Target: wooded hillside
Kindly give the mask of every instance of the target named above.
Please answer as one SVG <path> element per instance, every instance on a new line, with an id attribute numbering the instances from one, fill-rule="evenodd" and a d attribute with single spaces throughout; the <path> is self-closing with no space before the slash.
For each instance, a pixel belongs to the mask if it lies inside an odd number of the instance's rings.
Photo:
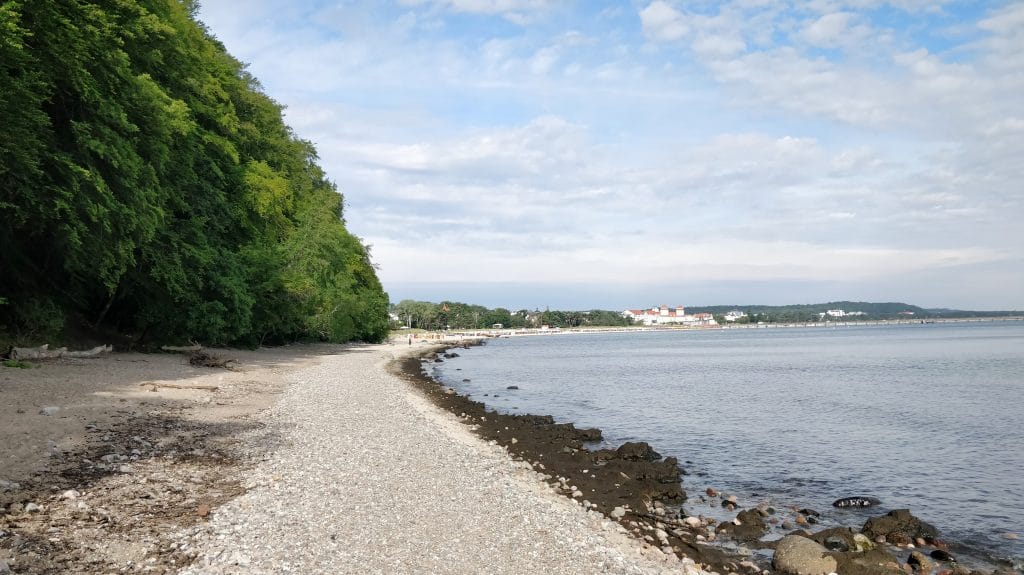
<path id="1" fill-rule="evenodd" d="M 388 302 L 363 244 L 343 226 L 343 199 L 318 165 L 315 148 L 284 125 L 280 106 L 262 92 L 259 84 L 195 18 L 195 2 L 174 0 L 0 0 L 0 287 L 0 331 L 10 340 L 25 342 L 55 336 L 66 326 L 116 330 L 140 342 L 196 340 L 208 344 L 257 344 L 308 338 L 334 341 L 382 339 L 386 335 Z"/>

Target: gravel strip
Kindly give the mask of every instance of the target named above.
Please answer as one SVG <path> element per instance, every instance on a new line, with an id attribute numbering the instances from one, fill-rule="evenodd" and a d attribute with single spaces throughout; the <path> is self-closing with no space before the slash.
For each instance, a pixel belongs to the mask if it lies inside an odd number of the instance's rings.
<path id="1" fill-rule="evenodd" d="M 386 365 L 400 350 L 385 345 L 354 348 L 292 375 L 293 383 L 267 417 L 269 425 L 280 433 L 273 448 L 261 444 L 267 436 L 253 435 L 249 456 L 262 459 L 244 482 L 251 490 L 214 511 L 208 524 L 186 536 L 200 551 L 196 561 L 184 574 L 254 573 L 492 573 L 627 574 L 700 573 L 689 560 L 677 561 L 624 536 L 619 525 L 552 492 L 525 463 L 512 461 L 503 448 L 482 442 L 450 415 L 435 408 L 400 378 L 387 372 Z"/>

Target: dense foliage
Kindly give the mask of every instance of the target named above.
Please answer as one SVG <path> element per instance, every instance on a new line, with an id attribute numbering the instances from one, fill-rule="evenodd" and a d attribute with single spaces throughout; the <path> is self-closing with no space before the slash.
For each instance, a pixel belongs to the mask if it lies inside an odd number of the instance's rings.
<path id="1" fill-rule="evenodd" d="M 404 300 L 393 306 L 392 313 L 398 318 L 395 323 L 401 326 L 434 330 L 447 329 L 487 329 L 499 324 L 505 328 L 531 328 L 544 326 L 565 328 L 607 326 L 623 326 L 630 325 L 630 321 L 622 317 L 621 312 L 602 310 L 578 311 L 531 311 L 523 309 L 513 312 L 504 308 L 489 309 L 482 306 L 448 301 L 437 303 L 409 300 Z"/>
<path id="2" fill-rule="evenodd" d="M 320 169 L 313 145 L 296 137 L 282 121 L 281 107 L 262 92 L 258 83 L 194 18 L 195 4 L 188 0 L 0 0 L 0 331 L 19 341 L 52 337 L 66 325 L 112 328 L 144 341 L 196 340 L 207 343 L 268 343 L 310 338 L 334 341 L 382 339 L 386 334 L 388 303 L 365 248 L 344 226 L 342 197 Z"/>

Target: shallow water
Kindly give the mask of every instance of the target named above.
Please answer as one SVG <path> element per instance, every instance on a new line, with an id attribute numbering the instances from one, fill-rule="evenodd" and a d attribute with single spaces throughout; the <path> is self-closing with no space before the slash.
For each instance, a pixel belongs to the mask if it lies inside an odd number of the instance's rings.
<path id="1" fill-rule="evenodd" d="M 553 415 L 557 420 L 601 428 L 608 443 L 644 439 L 664 455 L 677 456 L 688 474 L 683 483 L 693 500 L 707 485 L 739 495 L 742 501 L 769 501 L 776 506 L 797 505 L 822 511 L 827 522 L 858 526 L 868 517 L 903 507 L 938 527 L 943 538 L 963 542 L 971 555 L 1010 559 L 1020 565 L 1024 550 L 1024 522 L 1024 322 L 995 322 L 828 328 L 790 328 L 584 334 L 490 340 L 488 345 L 459 351 L 462 356 L 433 366 L 436 378 L 502 411 Z M 833 499 L 864 494 L 882 499 L 884 505 L 868 510 L 841 510 L 830 507 Z"/>

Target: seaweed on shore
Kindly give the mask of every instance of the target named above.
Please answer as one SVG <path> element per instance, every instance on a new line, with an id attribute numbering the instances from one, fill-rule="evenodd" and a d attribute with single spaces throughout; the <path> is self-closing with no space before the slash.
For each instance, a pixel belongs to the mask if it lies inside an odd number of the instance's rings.
<path id="1" fill-rule="evenodd" d="M 717 572 L 739 572 L 746 557 L 731 555 L 720 549 L 699 544 L 695 535 L 668 510 L 682 504 L 687 496 L 681 485 L 682 473 L 675 457 L 662 458 L 645 442 L 627 443 L 617 449 L 590 450 L 586 444 L 601 439 L 600 429 L 581 429 L 570 423 L 556 423 L 551 415 L 505 414 L 489 410 L 485 404 L 452 391 L 423 372 L 422 362 L 446 351 L 449 346 L 432 346 L 417 354 L 401 359 L 392 369 L 412 383 L 437 405 L 456 415 L 480 437 L 505 447 L 512 456 L 528 463 L 555 489 L 580 504 L 616 519 L 633 535 L 646 544 L 654 544 L 654 534 L 660 531 L 667 536 L 666 544 L 658 547 L 689 558 Z"/>

